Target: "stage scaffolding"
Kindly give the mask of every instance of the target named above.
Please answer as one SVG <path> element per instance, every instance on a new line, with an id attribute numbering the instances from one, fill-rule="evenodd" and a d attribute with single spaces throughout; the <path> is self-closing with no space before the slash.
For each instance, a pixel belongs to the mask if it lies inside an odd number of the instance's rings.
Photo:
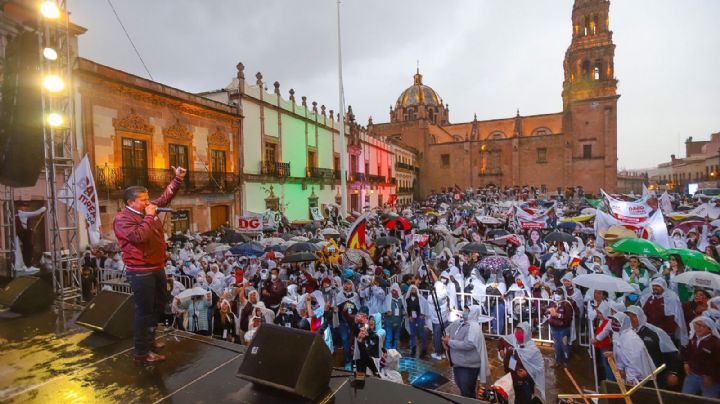
<path id="1" fill-rule="evenodd" d="M 41 72 L 43 77 L 47 74 L 56 74 L 62 78 L 65 83 L 65 91 L 53 94 L 43 89 L 44 142 L 46 196 L 48 205 L 47 224 L 50 258 L 52 266 L 53 284 L 57 302 L 62 305 L 68 303 L 79 303 L 82 295 L 79 244 L 78 214 L 74 207 L 76 178 L 74 167 L 78 160 L 75 134 L 74 89 L 72 78 L 73 61 L 75 57 L 66 0 L 58 1 L 61 18 L 56 20 L 39 18 L 41 50 L 47 47 L 55 49 L 58 56 L 54 61 L 41 57 Z M 52 113 L 60 114 L 63 118 L 63 124 L 51 128 L 46 119 Z"/>

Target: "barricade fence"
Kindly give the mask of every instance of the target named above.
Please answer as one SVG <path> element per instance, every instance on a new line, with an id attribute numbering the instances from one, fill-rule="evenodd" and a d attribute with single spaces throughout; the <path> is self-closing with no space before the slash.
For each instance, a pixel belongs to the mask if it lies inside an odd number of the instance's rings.
<path id="1" fill-rule="evenodd" d="M 489 321 L 484 321 L 481 325 L 484 335 L 494 337 L 500 337 L 512 334 L 516 326 L 522 322 L 529 322 L 532 331 L 533 339 L 538 342 L 552 344 L 550 326 L 545 315 L 545 311 L 552 299 L 519 296 L 512 299 L 503 296 L 474 294 L 465 292 L 456 293 L 456 301 L 452 302 L 448 299 L 451 309 L 460 311 L 472 305 L 479 305 L 484 316 L 492 317 Z M 97 284 L 100 289 L 109 289 L 113 291 L 125 293 L 132 293 L 130 286 L 127 281 L 124 270 L 101 269 L 97 271 Z M 589 346 L 591 336 L 588 327 L 587 314 L 584 309 L 582 314 L 576 317 L 575 325 L 578 345 L 585 347 Z M 182 284 L 185 289 L 192 288 L 195 281 L 191 276 L 177 274 L 172 277 Z M 431 301 L 431 290 L 420 289 L 419 293 L 429 301 L 429 310 L 435 310 L 434 306 Z M 450 313 L 450 321 L 454 321 L 459 317 L 457 313 Z"/>

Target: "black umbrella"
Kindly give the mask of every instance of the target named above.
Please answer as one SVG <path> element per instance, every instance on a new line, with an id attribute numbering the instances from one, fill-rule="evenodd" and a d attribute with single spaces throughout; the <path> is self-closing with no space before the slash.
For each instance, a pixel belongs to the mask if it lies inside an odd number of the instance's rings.
<path id="1" fill-rule="evenodd" d="M 495 229 L 488 231 L 487 236 L 489 238 L 496 238 L 510 234 L 510 232 L 504 229 Z"/>
<path id="2" fill-rule="evenodd" d="M 294 235 L 294 234 L 289 233 L 285 233 L 281 235 L 280 234 L 280 238 L 282 238 L 284 240 L 288 241 L 295 236 Z"/>
<path id="3" fill-rule="evenodd" d="M 308 242 L 299 242 L 289 246 L 286 251 L 286 254 L 289 254 L 301 252 L 308 252 L 313 253 L 319 249 L 316 245 Z"/>
<path id="4" fill-rule="evenodd" d="M 484 244 L 476 242 L 472 242 L 467 244 L 460 249 L 460 252 L 465 253 L 492 254 L 494 251 Z"/>
<path id="5" fill-rule="evenodd" d="M 189 237 L 183 234 L 172 234 L 174 235 L 170 236 L 168 240 L 172 242 L 185 242 L 189 240 Z"/>
<path id="6" fill-rule="evenodd" d="M 283 260 L 284 263 L 311 262 L 317 260 L 317 257 L 313 254 L 309 252 L 299 252 L 287 255 L 285 257 Z"/>
<path id="7" fill-rule="evenodd" d="M 229 244 L 244 243 L 250 241 L 247 237 L 242 234 L 231 230 L 227 230 L 222 234 L 220 242 L 223 243 Z"/>
<path id="8" fill-rule="evenodd" d="M 575 242 L 575 237 L 570 234 L 563 232 L 557 231 L 553 231 L 546 236 L 544 240 L 549 243 L 554 242 L 566 242 L 569 244 Z"/>
<path id="9" fill-rule="evenodd" d="M 380 237 L 375 240 L 375 243 L 376 247 L 384 247 L 400 243 L 400 240 L 394 237 Z"/>
<path id="10" fill-rule="evenodd" d="M 286 247 L 282 245 L 272 245 L 274 246 L 269 246 L 265 248 L 265 252 L 271 252 L 269 251 L 276 252 L 284 252 L 286 249 Z"/>

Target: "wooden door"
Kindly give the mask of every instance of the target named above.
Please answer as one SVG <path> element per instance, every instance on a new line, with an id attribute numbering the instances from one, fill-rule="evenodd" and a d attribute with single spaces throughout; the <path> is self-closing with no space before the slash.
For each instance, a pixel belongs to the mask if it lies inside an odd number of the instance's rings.
<path id="1" fill-rule="evenodd" d="M 225 224 L 229 222 L 229 206 L 225 205 L 221 205 L 217 206 L 211 206 L 211 226 L 210 230 L 214 230 Z"/>

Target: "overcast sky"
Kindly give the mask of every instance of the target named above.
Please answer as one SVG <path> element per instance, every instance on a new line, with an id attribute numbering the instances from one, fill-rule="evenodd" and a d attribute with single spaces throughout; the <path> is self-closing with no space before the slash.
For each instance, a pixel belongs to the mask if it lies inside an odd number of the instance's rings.
<path id="1" fill-rule="evenodd" d="M 387 122 L 389 107 L 412 81 L 417 59 L 426 84 L 434 88 L 449 106 L 452 123 L 470 121 L 476 112 L 479 120 L 514 116 L 517 107 L 523 115 L 561 112 L 562 66 L 564 53 L 570 42 L 572 0 L 434 0 L 345 0 L 342 5 L 343 55 L 345 94 L 359 121 L 364 124 L 371 115 L 375 122 Z M 111 0 L 156 81 L 191 92 L 198 92 L 225 87 L 235 75 L 235 65 L 242 60 L 246 67 L 246 79 L 254 81 L 254 74 L 260 70 L 272 91 L 272 81 L 280 81 L 283 97 L 290 90 L 337 111 L 336 1 L 332 0 Z M 611 5 L 610 23 L 616 45 L 615 72 L 619 80 L 618 135 L 619 168 L 646 168 L 668 160 L 670 154 L 683 155 L 686 137 L 703 140 L 720 130 L 720 0 L 614 0 Z M 89 29 L 80 39 L 80 56 L 147 78 L 147 75 L 106 0 L 68 0 L 74 22 Z"/>

